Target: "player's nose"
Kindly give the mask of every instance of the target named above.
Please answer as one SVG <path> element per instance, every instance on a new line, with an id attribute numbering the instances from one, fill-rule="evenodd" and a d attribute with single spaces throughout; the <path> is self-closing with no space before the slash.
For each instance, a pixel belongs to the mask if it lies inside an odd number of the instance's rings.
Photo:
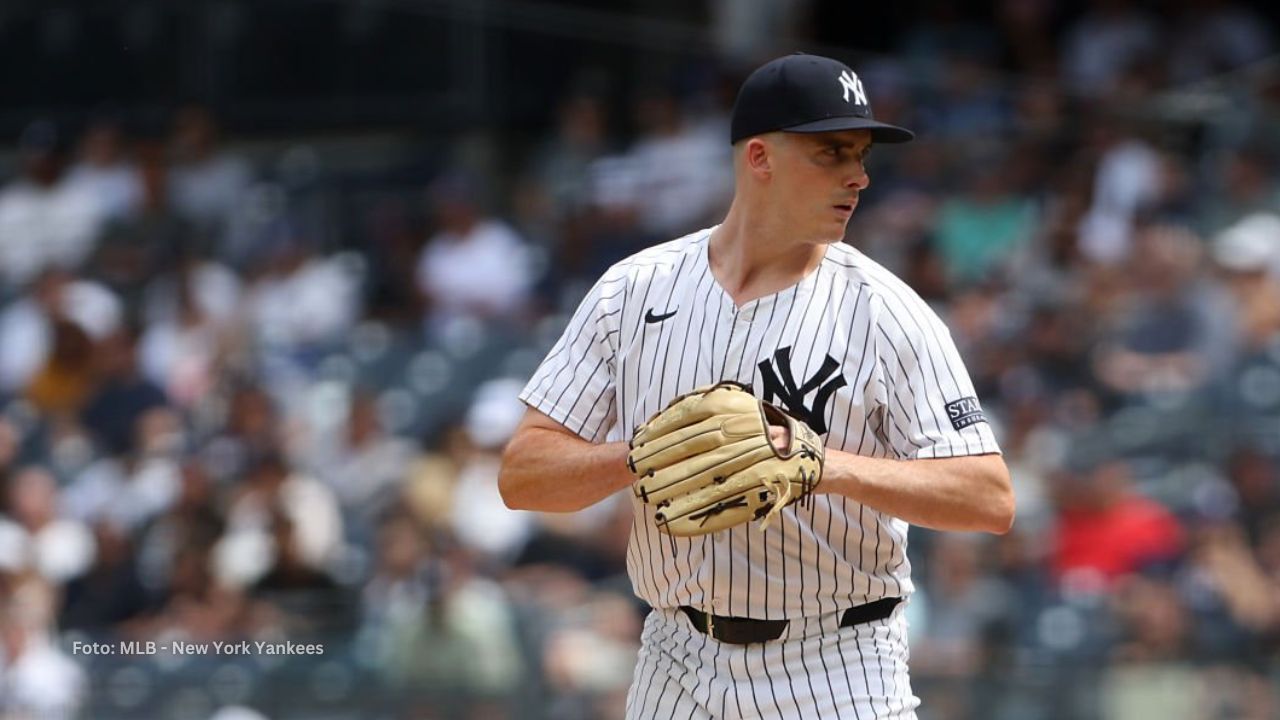
<path id="1" fill-rule="evenodd" d="M 863 163 L 858 163 L 851 174 L 846 177 L 845 182 L 846 187 L 859 189 L 859 191 L 864 190 L 870 185 L 870 178 Z"/>

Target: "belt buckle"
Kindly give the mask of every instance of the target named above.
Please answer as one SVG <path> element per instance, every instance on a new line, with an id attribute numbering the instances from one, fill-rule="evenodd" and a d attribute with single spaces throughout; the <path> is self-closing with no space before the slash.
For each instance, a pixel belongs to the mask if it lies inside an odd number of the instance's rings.
<path id="1" fill-rule="evenodd" d="M 716 637 L 714 630 L 714 617 L 715 617 L 713 613 L 708 612 L 706 615 L 707 619 L 707 634 L 708 636 L 718 640 L 719 638 Z"/>

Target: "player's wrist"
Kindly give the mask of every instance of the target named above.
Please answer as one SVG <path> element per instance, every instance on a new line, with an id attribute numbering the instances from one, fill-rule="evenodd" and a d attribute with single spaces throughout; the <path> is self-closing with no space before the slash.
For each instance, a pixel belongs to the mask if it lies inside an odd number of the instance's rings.
<path id="1" fill-rule="evenodd" d="M 607 471 L 602 473 L 604 481 L 608 483 L 610 494 L 630 487 L 634 478 L 628 466 L 629 445 L 625 442 L 609 442 L 596 445 L 595 449 L 598 454 L 596 462 L 598 467 Z"/>
<path id="2" fill-rule="evenodd" d="M 828 447 L 825 451 L 825 460 L 822 476 L 814 492 L 822 494 L 837 494 L 854 499 L 858 499 L 858 490 L 861 486 L 859 471 L 860 462 L 869 459 L 852 453 L 834 449 Z"/>

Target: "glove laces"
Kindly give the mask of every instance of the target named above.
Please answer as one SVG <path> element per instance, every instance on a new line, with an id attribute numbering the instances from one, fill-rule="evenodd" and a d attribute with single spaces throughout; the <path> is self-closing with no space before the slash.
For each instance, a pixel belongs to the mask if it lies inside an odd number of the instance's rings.
<path id="1" fill-rule="evenodd" d="M 792 484 L 786 476 L 779 474 L 774 476 L 762 478 L 762 483 L 775 495 L 775 500 L 771 508 L 760 523 L 760 531 L 765 531 L 772 520 L 792 499 Z"/>
<path id="2" fill-rule="evenodd" d="M 794 491 L 793 487 L 794 483 L 786 475 L 778 474 L 772 477 L 765 477 L 760 480 L 775 496 L 775 500 L 772 506 L 761 522 L 760 529 L 763 533 L 773 518 L 786 506 L 794 500 L 805 501 L 812 497 L 812 492 L 817 483 L 817 472 L 807 475 L 802 470 L 800 474 L 802 488 L 800 495 L 793 498 Z"/>

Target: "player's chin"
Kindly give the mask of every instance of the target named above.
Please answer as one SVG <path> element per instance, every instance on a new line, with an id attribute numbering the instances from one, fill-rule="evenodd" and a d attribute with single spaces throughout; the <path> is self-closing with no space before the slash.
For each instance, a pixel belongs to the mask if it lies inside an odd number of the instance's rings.
<path id="1" fill-rule="evenodd" d="M 836 219 L 824 224 L 824 227 L 816 234 L 818 242 L 828 244 L 839 242 L 845 238 L 848 224 L 848 218 Z"/>
<path id="2" fill-rule="evenodd" d="M 815 244 L 826 245 L 842 242 L 845 238 L 845 231 L 843 227 L 835 231 L 824 232 L 817 237 Z"/>

